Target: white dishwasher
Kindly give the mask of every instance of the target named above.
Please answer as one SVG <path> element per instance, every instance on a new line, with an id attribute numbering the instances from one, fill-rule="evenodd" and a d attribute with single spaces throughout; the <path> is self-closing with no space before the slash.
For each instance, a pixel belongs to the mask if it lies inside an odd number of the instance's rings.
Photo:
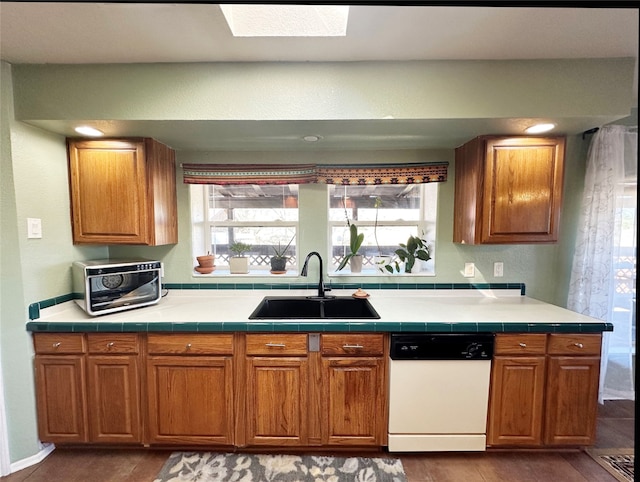
<path id="1" fill-rule="evenodd" d="M 482 333 L 421 334 L 392 334 L 390 352 L 390 392 L 388 446 L 389 452 L 470 451 L 484 451 L 486 447 L 486 427 L 492 354 L 495 335 Z"/>

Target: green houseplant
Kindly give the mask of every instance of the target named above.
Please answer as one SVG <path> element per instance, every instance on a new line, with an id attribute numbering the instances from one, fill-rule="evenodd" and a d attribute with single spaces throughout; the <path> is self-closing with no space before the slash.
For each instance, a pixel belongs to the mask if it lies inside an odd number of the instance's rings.
<path id="1" fill-rule="evenodd" d="M 246 252 L 250 250 L 251 246 L 247 244 L 240 242 L 235 242 L 230 245 L 230 250 L 234 255 L 230 257 L 229 261 L 230 273 L 235 274 L 245 274 L 249 272 L 248 257 L 245 256 Z"/>
<path id="2" fill-rule="evenodd" d="M 286 264 L 288 257 L 286 254 L 288 249 L 296 236 L 294 235 L 284 249 L 282 249 L 280 241 L 278 243 L 278 247 L 273 246 L 274 254 L 270 259 L 271 273 L 280 274 L 286 272 Z"/>
<path id="3" fill-rule="evenodd" d="M 351 222 L 349 225 L 350 235 L 350 252 L 345 255 L 337 269 L 338 272 L 343 269 L 349 261 L 351 267 L 351 271 L 355 273 L 360 272 L 362 267 L 362 256 L 358 252 L 364 240 L 364 233 L 358 233 L 357 226 Z"/>
<path id="4" fill-rule="evenodd" d="M 401 262 L 404 262 L 404 273 L 411 273 L 417 260 L 427 261 L 431 259 L 428 246 L 426 240 L 417 236 L 410 235 L 405 245 L 402 243 L 399 244 L 400 248 L 396 249 L 395 254 L 397 255 Z M 400 264 L 396 260 L 395 265 L 396 272 L 401 272 Z"/>

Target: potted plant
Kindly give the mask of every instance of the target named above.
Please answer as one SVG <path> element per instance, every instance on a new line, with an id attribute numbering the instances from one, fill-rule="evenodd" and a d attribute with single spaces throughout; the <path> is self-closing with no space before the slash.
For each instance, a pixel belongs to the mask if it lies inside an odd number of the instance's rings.
<path id="1" fill-rule="evenodd" d="M 364 234 L 357 231 L 357 227 L 355 224 L 349 223 L 350 237 L 350 252 L 346 254 L 337 269 L 338 272 L 345 267 L 348 262 L 350 263 L 350 268 L 352 273 L 357 273 L 361 272 L 362 266 L 362 256 L 358 252 L 364 240 Z"/>
<path id="2" fill-rule="evenodd" d="M 248 257 L 245 256 L 245 253 L 251 249 L 250 245 L 240 242 L 235 242 L 230 245 L 230 251 L 235 254 L 229 259 L 230 274 L 246 274 L 249 272 Z"/>
<path id="3" fill-rule="evenodd" d="M 404 273 L 411 273 L 415 266 L 417 260 L 427 261 L 431 259 L 428 246 L 426 241 L 418 236 L 410 235 L 406 244 L 401 243 L 399 244 L 400 248 L 395 251 L 396 254 L 402 263 L 404 261 Z M 396 260 L 395 265 L 397 272 L 401 272 L 401 267 Z"/>
<path id="4" fill-rule="evenodd" d="M 273 248 L 275 255 L 270 258 L 271 270 L 271 274 L 282 274 L 286 272 L 286 264 L 289 257 L 285 255 L 292 242 L 295 237 L 295 234 L 283 250 L 281 247 L 280 240 L 278 243 L 278 247 L 273 246 Z"/>
<path id="5" fill-rule="evenodd" d="M 210 273 L 215 270 L 214 260 L 214 256 L 209 252 L 206 253 L 208 254 L 195 257 L 197 258 L 198 265 L 193 268 L 198 272 L 202 274 L 206 274 Z"/>
<path id="6" fill-rule="evenodd" d="M 374 204 L 375 211 L 374 230 L 374 237 L 378 252 L 378 256 L 374 257 L 374 263 L 377 269 L 381 272 L 385 274 L 389 273 L 393 273 L 393 269 L 390 265 L 391 261 L 391 256 L 387 255 L 383 255 L 378 241 L 377 235 L 378 217 L 378 213 L 379 209 L 382 204 L 382 200 L 380 196 L 376 196 Z"/>

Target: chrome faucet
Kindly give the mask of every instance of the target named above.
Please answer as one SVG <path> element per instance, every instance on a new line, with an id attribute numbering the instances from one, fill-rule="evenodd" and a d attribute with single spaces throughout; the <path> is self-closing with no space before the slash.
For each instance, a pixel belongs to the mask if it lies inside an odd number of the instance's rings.
<path id="1" fill-rule="evenodd" d="M 303 267 L 301 271 L 301 276 L 307 276 L 309 259 L 313 256 L 317 256 L 319 263 L 319 273 L 318 294 L 318 298 L 325 298 L 325 291 L 331 291 L 331 288 L 326 288 L 323 281 L 323 262 L 321 257 L 318 252 L 313 251 L 308 254 L 305 259 Z"/>

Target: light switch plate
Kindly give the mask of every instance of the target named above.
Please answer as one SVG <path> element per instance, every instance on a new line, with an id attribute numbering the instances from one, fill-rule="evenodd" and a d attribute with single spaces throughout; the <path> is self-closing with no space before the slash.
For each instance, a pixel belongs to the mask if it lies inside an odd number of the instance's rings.
<path id="1" fill-rule="evenodd" d="M 475 275 L 475 267 L 474 263 L 470 262 L 466 263 L 465 262 L 464 273 L 464 277 L 474 277 Z"/>
<path id="2" fill-rule="evenodd" d="M 27 239 L 37 239 L 42 238 L 42 227 L 40 218 L 27 218 Z"/>

